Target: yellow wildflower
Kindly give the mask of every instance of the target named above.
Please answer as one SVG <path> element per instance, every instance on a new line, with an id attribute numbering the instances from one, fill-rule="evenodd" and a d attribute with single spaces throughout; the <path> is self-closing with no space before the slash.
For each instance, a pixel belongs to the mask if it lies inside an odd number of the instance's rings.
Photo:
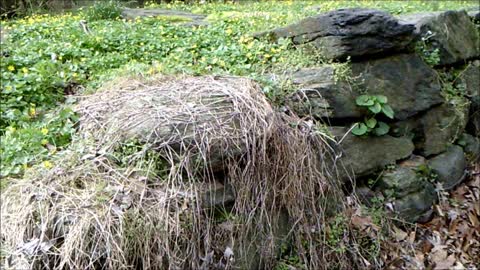
<path id="1" fill-rule="evenodd" d="M 12 65 L 9 65 L 8 68 L 9 71 L 14 71 L 15 69 L 16 68 Z"/>
<path id="2" fill-rule="evenodd" d="M 233 30 L 229 28 L 228 29 L 227 28 L 225 32 L 229 35 L 231 35 L 233 32 Z"/>
<path id="3" fill-rule="evenodd" d="M 47 139 L 43 139 L 42 141 L 41 139 L 41 144 L 44 146 L 48 144 L 48 140 Z"/>
<path id="4" fill-rule="evenodd" d="M 47 135 L 49 131 L 47 128 L 43 128 L 42 127 L 41 132 L 43 135 Z"/>
<path id="5" fill-rule="evenodd" d="M 6 92 L 9 92 L 13 89 L 11 85 L 6 85 L 5 88 Z"/>
<path id="6" fill-rule="evenodd" d="M 54 166 L 53 165 L 50 161 L 44 161 L 43 164 L 44 167 L 48 169 L 50 169 Z"/>
<path id="7" fill-rule="evenodd" d="M 23 66 L 22 71 L 24 74 L 28 74 L 29 71 L 28 68 L 24 67 Z"/>

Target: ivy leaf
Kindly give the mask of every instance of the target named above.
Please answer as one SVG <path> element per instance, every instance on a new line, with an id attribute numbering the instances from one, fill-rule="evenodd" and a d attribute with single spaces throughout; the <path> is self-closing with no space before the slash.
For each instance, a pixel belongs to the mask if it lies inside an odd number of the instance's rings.
<path id="1" fill-rule="evenodd" d="M 378 121 L 374 118 L 371 118 L 367 120 L 366 119 L 365 123 L 367 127 L 372 129 L 373 128 L 376 126 L 377 122 Z"/>
<path id="2" fill-rule="evenodd" d="M 375 95 L 376 100 L 381 104 L 386 104 L 388 101 L 387 97 L 383 95 Z"/>
<path id="3" fill-rule="evenodd" d="M 355 136 L 360 136 L 365 134 L 368 130 L 367 126 L 363 123 L 356 123 L 354 128 L 352 130 L 352 134 L 357 135 Z"/>
<path id="4" fill-rule="evenodd" d="M 356 98 L 356 104 L 359 106 L 370 106 L 374 105 L 374 101 L 372 100 L 370 96 L 366 95 L 361 95 Z"/>
<path id="5" fill-rule="evenodd" d="M 386 123 L 379 121 L 378 123 L 378 127 L 374 129 L 374 131 L 375 135 L 380 136 L 387 134 L 389 132 L 390 128 Z"/>
<path id="6" fill-rule="evenodd" d="M 375 114 L 377 114 L 382 110 L 382 106 L 379 104 L 381 103 L 375 102 L 373 106 L 369 106 L 368 109 Z"/>
<path id="7" fill-rule="evenodd" d="M 385 105 L 382 106 L 382 110 L 383 114 L 390 118 L 391 119 L 395 118 L 394 117 L 394 112 L 390 105 L 385 104 Z"/>

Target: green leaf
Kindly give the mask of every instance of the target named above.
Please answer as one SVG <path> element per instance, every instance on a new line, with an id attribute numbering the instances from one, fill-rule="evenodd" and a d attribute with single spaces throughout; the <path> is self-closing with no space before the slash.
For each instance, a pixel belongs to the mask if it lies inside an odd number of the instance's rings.
<path id="1" fill-rule="evenodd" d="M 359 106 L 370 106 L 374 105 L 374 101 L 372 100 L 370 96 L 366 95 L 361 95 L 356 98 L 356 104 Z"/>
<path id="2" fill-rule="evenodd" d="M 370 106 L 368 107 L 370 111 L 374 113 L 374 114 L 378 114 L 382 109 L 382 106 L 379 104 L 381 103 L 375 102 L 373 106 Z"/>
<path id="3" fill-rule="evenodd" d="M 375 135 L 380 136 L 384 135 L 388 133 L 390 128 L 386 123 L 379 121 L 378 123 L 378 127 L 374 129 L 374 131 Z"/>
<path id="4" fill-rule="evenodd" d="M 352 134 L 359 136 L 364 135 L 367 131 L 368 130 L 367 126 L 363 123 L 356 123 L 354 128 L 352 130 Z"/>
<path id="5" fill-rule="evenodd" d="M 395 118 L 394 117 L 394 112 L 390 105 L 385 104 L 384 106 L 383 104 L 382 110 L 383 114 L 390 118 L 391 119 Z"/>
<path id="6" fill-rule="evenodd" d="M 388 101 L 387 97 L 383 95 L 377 95 L 373 96 L 375 97 L 377 101 L 381 104 L 386 104 Z"/>
<path id="7" fill-rule="evenodd" d="M 366 119 L 365 123 L 367 127 L 372 129 L 373 128 L 376 126 L 377 122 L 378 121 L 374 118 L 371 118 L 367 120 Z"/>

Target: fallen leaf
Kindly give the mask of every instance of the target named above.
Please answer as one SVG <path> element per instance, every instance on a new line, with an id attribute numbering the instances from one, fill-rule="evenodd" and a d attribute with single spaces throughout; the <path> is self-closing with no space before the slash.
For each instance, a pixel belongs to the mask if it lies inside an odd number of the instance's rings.
<path id="1" fill-rule="evenodd" d="M 455 264 L 456 260 L 454 255 L 453 254 L 442 260 L 438 260 L 433 261 L 435 264 L 434 270 L 440 270 L 451 269 L 454 264 Z"/>

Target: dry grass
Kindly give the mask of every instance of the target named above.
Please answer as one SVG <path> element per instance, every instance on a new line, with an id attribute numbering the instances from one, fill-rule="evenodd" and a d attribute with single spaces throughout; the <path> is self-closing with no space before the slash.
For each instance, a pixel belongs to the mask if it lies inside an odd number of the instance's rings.
<path id="1" fill-rule="evenodd" d="M 110 88 L 83 98 L 77 109 L 81 116 L 79 136 L 70 148 L 59 154 L 54 161 L 56 165 L 52 170 L 37 167 L 27 172 L 23 180 L 14 181 L 2 194 L 1 217 L 1 233 L 4 249 L 8 254 L 6 264 L 16 269 L 23 266 L 35 269 L 211 269 L 252 268 L 257 257 L 263 269 L 270 269 L 278 260 L 278 246 L 287 238 L 309 269 L 325 269 L 334 264 L 347 268 L 353 265 L 346 260 L 347 254 L 339 254 L 325 244 L 327 214 L 342 211 L 344 198 L 337 177 L 334 152 L 328 146 L 331 139 L 297 117 L 274 112 L 255 83 L 247 79 L 231 77 L 192 77 L 183 79 L 161 78 L 151 81 L 129 79 L 111 84 Z M 205 187 L 213 188 L 219 182 L 231 185 L 236 195 L 235 201 L 222 220 L 218 220 L 218 210 L 204 207 L 202 200 Z M 126 156 L 126 162 L 118 162 L 118 149 L 133 140 L 141 146 Z M 159 161 L 162 165 L 161 174 L 158 170 Z"/>

